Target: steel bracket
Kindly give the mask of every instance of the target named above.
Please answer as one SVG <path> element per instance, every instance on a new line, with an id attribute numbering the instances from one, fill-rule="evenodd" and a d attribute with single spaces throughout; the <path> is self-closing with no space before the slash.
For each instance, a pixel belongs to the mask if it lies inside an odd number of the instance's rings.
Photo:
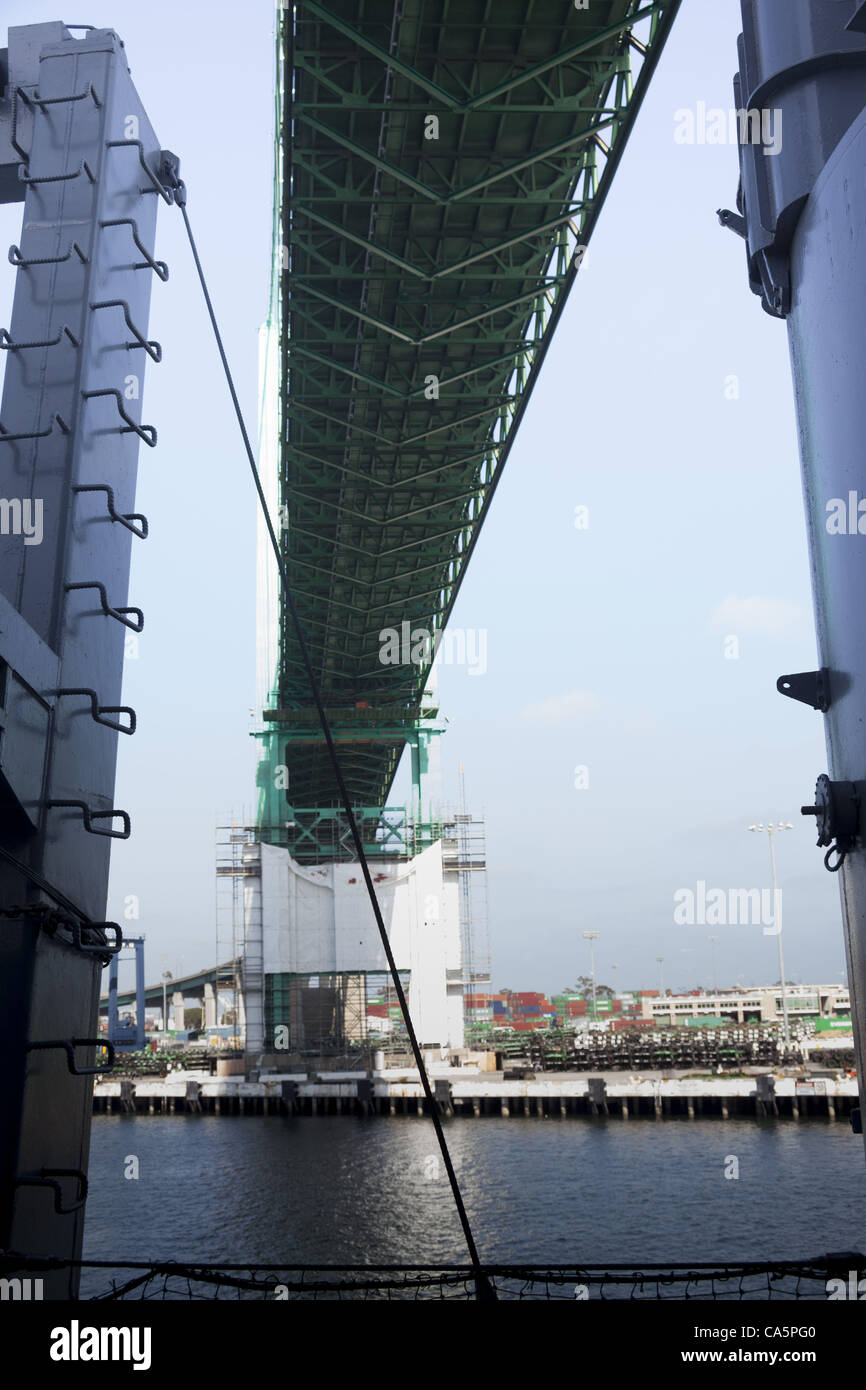
<path id="1" fill-rule="evenodd" d="M 823 667 L 817 671 L 783 675 L 778 678 L 776 688 L 781 694 L 810 706 L 824 713 L 830 708 L 829 668 Z"/>
<path id="2" fill-rule="evenodd" d="M 86 1174 L 78 1168 L 54 1168 L 42 1167 L 39 1176 L 24 1175 L 14 1179 L 15 1186 L 50 1187 L 54 1194 L 54 1209 L 57 1214 L 71 1214 L 83 1207 L 88 1195 L 88 1182 Z M 74 1177 L 78 1185 L 78 1197 L 68 1206 L 63 1206 L 63 1192 L 60 1183 L 55 1180 L 62 1177 Z"/>
<path id="3" fill-rule="evenodd" d="M 94 811 L 83 800 L 75 799 L 67 800 L 48 800 L 45 804 L 47 809 L 58 808 L 79 809 L 82 813 L 85 830 L 89 833 L 106 837 L 122 839 L 128 839 L 131 833 L 131 824 L 129 814 L 123 810 L 115 809 L 100 812 Z M 117 816 L 123 821 L 124 829 L 120 831 L 98 828 L 92 822 L 98 819 L 107 819 L 112 820 Z"/>
<path id="4" fill-rule="evenodd" d="M 147 539 L 149 532 L 148 520 L 144 514 L 136 513 L 129 513 L 121 514 L 115 509 L 114 494 L 112 487 L 106 484 L 83 484 L 73 486 L 72 493 L 102 492 L 106 493 L 108 518 L 112 521 L 120 523 L 134 535 L 142 540 Z M 139 521 L 140 526 L 133 525 Z"/>
<path id="5" fill-rule="evenodd" d="M 840 868 L 848 852 L 854 848 L 859 830 L 860 800 L 857 784 L 849 781 L 833 781 L 825 774 L 821 774 L 817 779 L 814 805 L 801 807 L 801 814 L 815 817 L 818 833 L 817 846 L 829 848 L 824 862 L 829 871 L 836 872 Z M 834 849 L 838 857 L 835 863 L 829 862 Z"/>
<path id="6" fill-rule="evenodd" d="M 35 1042 L 27 1045 L 27 1051 L 62 1049 L 66 1052 L 68 1071 L 75 1076 L 98 1075 L 108 1073 L 113 1069 L 115 1060 L 115 1050 L 110 1040 L 74 1038 Z M 91 1067 L 77 1067 L 75 1059 L 75 1047 L 92 1046 L 104 1048 L 108 1055 L 106 1065 Z"/>
<path id="7" fill-rule="evenodd" d="M 89 688 L 82 687 L 57 689 L 54 693 L 55 698 L 66 696 L 84 696 L 89 698 L 91 703 L 91 716 L 94 721 L 120 733 L 131 735 L 136 732 L 137 718 L 135 710 L 128 706 L 100 706 L 96 692 Z M 125 714 L 129 716 L 129 723 L 125 724 L 118 721 L 105 718 L 109 714 Z"/>

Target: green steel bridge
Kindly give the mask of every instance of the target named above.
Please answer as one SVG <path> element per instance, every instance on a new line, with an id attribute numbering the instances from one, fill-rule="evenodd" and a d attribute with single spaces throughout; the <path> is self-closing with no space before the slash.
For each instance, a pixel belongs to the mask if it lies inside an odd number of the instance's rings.
<path id="1" fill-rule="evenodd" d="M 446 626 L 529 397 L 679 5 L 676 0 L 299 0 L 282 8 L 278 27 L 275 249 L 271 326 L 278 348 L 278 501 L 285 561 L 357 817 L 372 845 L 401 755 L 410 746 L 417 795 L 438 716 L 428 689 L 434 645 Z M 341 855 L 337 790 L 294 636 L 281 612 L 277 660 L 261 738 L 259 822 L 263 838 L 287 844 L 307 861 Z M 388 662 L 387 629 L 402 643 L 401 660 Z"/>

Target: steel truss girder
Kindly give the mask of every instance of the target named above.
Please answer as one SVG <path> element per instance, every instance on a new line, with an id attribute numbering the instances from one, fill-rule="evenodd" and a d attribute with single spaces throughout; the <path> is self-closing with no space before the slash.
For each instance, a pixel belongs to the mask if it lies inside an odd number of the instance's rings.
<path id="1" fill-rule="evenodd" d="M 461 14 L 461 30 L 438 32 L 441 0 L 415 0 L 382 46 L 394 13 L 389 0 L 366 0 L 349 18 L 317 0 L 299 0 L 293 16 L 281 19 L 280 292 L 283 424 L 280 481 L 287 566 L 327 703 L 353 703 L 392 693 L 407 704 L 407 729 L 417 717 L 427 673 L 377 665 L 377 632 L 406 620 L 432 631 L 447 621 L 555 324 L 578 270 L 573 251 L 590 237 L 679 0 L 596 0 L 587 14 L 549 0 L 502 0 L 496 10 L 498 68 L 489 62 L 474 19 Z M 292 751 L 294 727 L 275 721 L 264 737 L 263 786 L 270 761 L 289 761 L 293 801 L 314 805 L 333 793 L 330 773 L 321 756 Z M 352 799 L 367 806 L 386 796 L 396 764 L 393 750 L 363 772 L 344 741 Z M 283 625 L 275 709 L 305 700 L 303 674 L 291 632 Z M 439 143 L 425 144 L 421 125 L 429 111 L 442 118 Z M 262 818 L 273 825 L 282 812 L 266 796 Z M 648 19 L 649 41 L 641 46 L 630 31 Z M 503 71 L 504 46 L 512 52 L 511 72 Z M 633 84 L 632 62 L 644 62 Z"/>

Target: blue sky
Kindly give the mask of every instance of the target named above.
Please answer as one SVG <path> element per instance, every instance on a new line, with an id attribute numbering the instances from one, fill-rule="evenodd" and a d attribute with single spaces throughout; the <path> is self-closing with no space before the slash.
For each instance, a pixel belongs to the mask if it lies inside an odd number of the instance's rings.
<path id="1" fill-rule="evenodd" d="M 457 762 L 465 763 L 468 801 L 487 815 L 490 913 L 495 982 L 514 988 L 556 989 L 589 969 L 583 930 L 596 930 L 598 976 L 624 987 L 652 986 L 663 955 L 666 986 L 710 984 L 710 932 L 716 935 L 719 980 L 777 980 L 776 942 L 758 926 L 678 926 L 673 894 L 700 881 L 725 889 L 769 886 L 768 841 L 745 827 L 769 816 L 795 824 L 777 840 L 787 974 L 798 981 L 839 979 L 844 960 L 837 883 L 823 868 L 813 826 L 799 815 L 826 763 L 821 716 L 775 693 L 778 674 L 814 668 L 816 656 L 786 332 L 748 291 L 743 244 L 717 224 L 715 208 L 734 204 L 738 172 L 736 146 L 677 143 L 677 111 L 728 107 L 740 24 L 737 0 L 685 0 L 542 372 L 458 600 L 454 625 L 487 632 L 486 673 L 446 665 L 440 670 L 440 706 L 450 723 L 442 745 L 446 797 L 457 798 Z M 172 267 L 168 284 L 154 283 L 150 334 L 163 344 L 164 364 L 148 367 L 143 417 L 159 427 L 159 447 L 141 457 L 138 505 L 151 519 L 151 539 L 135 548 L 129 599 L 147 614 L 138 660 L 127 662 L 124 697 L 139 710 L 139 732 L 119 748 L 117 803 L 131 813 L 134 836 L 114 847 L 109 914 L 121 918 L 126 897 L 138 896 L 149 974 L 199 968 L 214 959 L 214 831 L 219 820 L 254 810 L 255 510 L 251 484 L 177 211 L 161 207 L 157 254 Z M 257 330 L 266 313 L 271 237 L 274 8 L 263 0 L 237 6 L 153 1 L 141 8 L 92 1 L 80 18 L 120 31 L 140 94 L 163 144 L 180 155 L 191 217 L 249 424 L 256 423 Z M 33 0 L 6 0 L 7 24 L 35 22 Z M 0 235 L 17 241 L 21 205 L 0 209 Z M 0 272 L 0 321 L 8 323 L 13 271 Z M 588 530 L 573 525 L 577 506 L 589 507 Z M 577 765 L 588 768 L 589 787 L 574 788 Z M 724 657 L 729 636 L 739 639 L 738 660 Z"/>

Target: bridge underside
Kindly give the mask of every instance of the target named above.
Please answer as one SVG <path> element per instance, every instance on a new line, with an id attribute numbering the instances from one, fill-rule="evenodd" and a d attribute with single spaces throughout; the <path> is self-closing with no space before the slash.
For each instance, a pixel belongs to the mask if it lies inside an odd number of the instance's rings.
<path id="1" fill-rule="evenodd" d="M 433 644 L 447 622 L 532 387 L 680 0 L 594 0 L 584 9 L 567 0 L 358 0 L 300 0 L 281 12 L 278 46 L 277 258 L 273 318 L 279 329 L 279 496 L 284 556 L 354 805 L 383 808 L 406 742 L 412 744 L 418 772 L 437 713 L 428 690 Z M 284 613 L 280 616 L 279 659 L 262 738 L 260 821 L 264 836 L 291 845 L 292 809 L 333 807 L 339 799 L 294 634 Z"/>

